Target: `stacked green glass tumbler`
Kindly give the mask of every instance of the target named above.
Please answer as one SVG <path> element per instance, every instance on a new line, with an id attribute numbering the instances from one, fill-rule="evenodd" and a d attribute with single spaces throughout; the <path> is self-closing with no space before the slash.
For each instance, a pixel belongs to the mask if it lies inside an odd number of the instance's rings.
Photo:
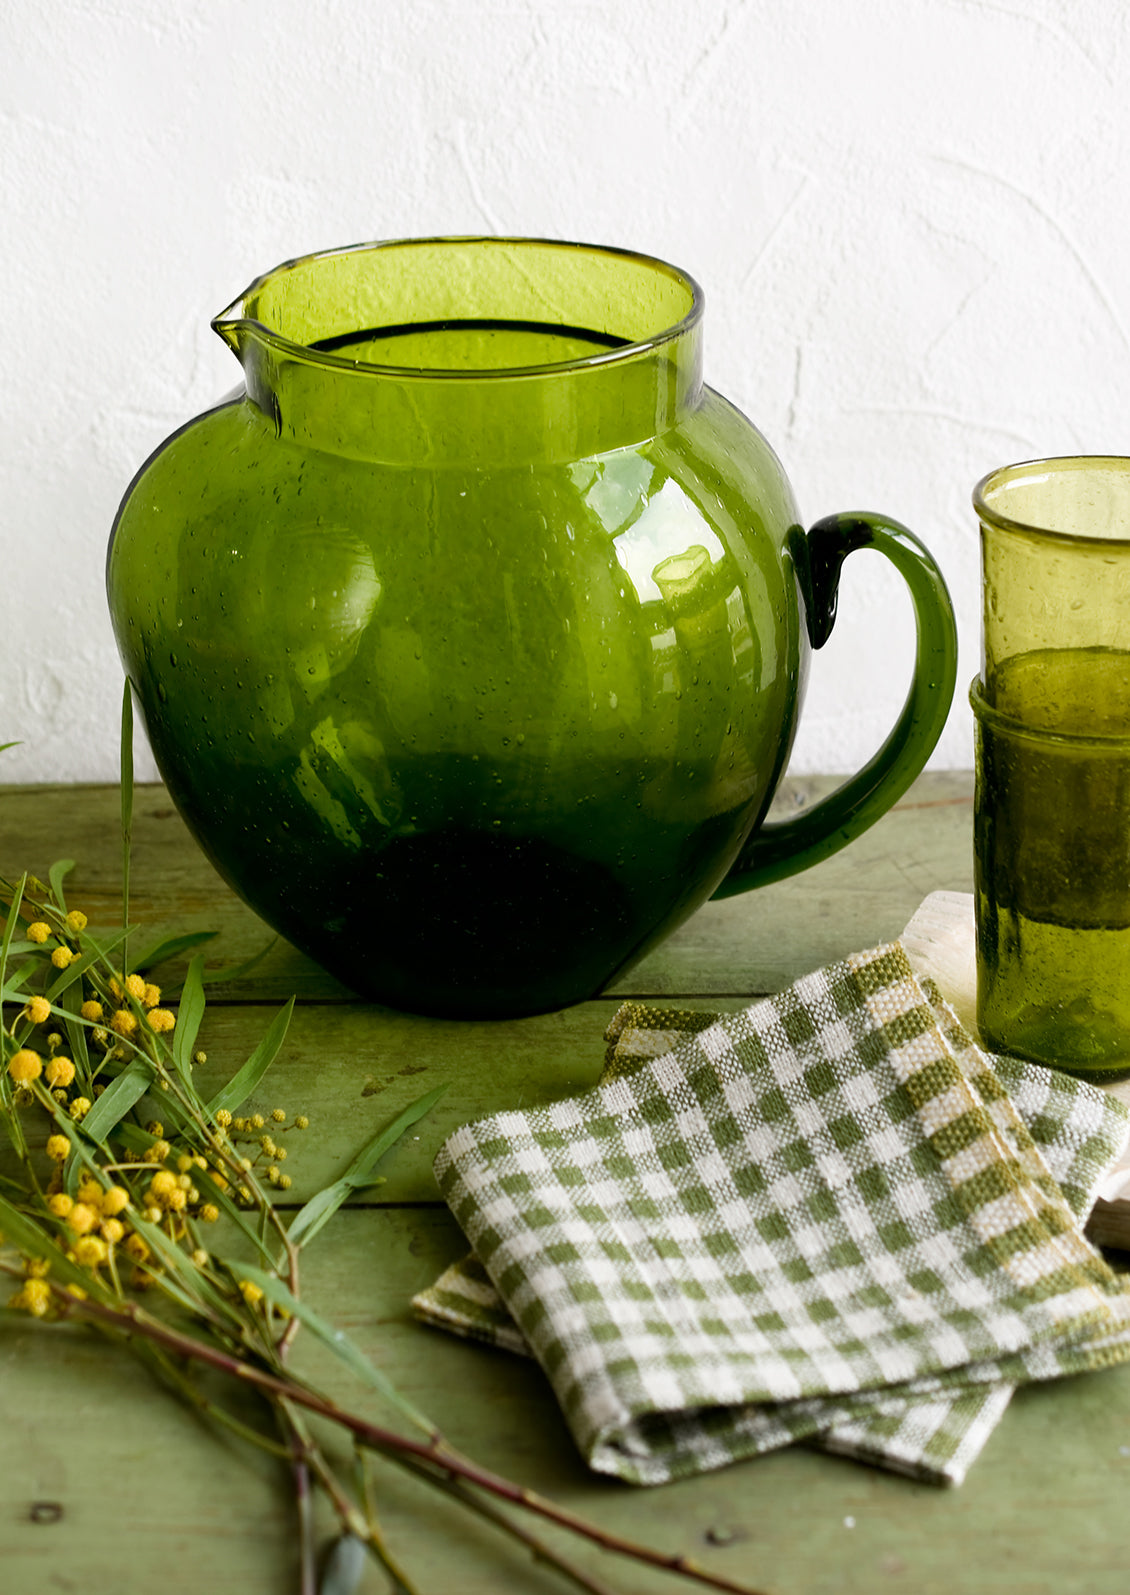
<path id="1" fill-rule="evenodd" d="M 981 522 L 984 584 L 983 673 L 971 691 L 977 734 L 975 837 L 979 1028 L 989 1045 L 1096 1080 L 1130 1077 L 1130 458 L 1078 457 L 1030 462 L 997 471 L 979 483 L 973 499 Z"/>

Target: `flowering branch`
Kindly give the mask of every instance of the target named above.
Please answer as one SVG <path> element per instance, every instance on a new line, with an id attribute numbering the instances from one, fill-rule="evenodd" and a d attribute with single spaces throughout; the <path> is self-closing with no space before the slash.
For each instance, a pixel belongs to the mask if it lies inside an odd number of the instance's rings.
<path id="1" fill-rule="evenodd" d="M 208 1100 L 201 1095 L 193 1070 L 206 1059 L 195 1043 L 205 1009 L 203 955 L 193 957 L 174 1013 L 148 975 L 170 948 L 183 951 L 194 939 L 176 938 L 125 971 L 116 960 L 126 932 L 99 940 L 62 895 L 68 864 L 54 865 L 48 887 L 28 877 L 0 885 L 0 913 L 8 905 L 0 936 L 0 1121 L 17 1156 L 21 1179 L 0 1192 L 0 1270 L 19 1284 L 8 1305 L 39 1319 L 89 1325 L 127 1345 L 196 1409 L 288 1464 L 298 1512 L 300 1595 L 351 1591 L 358 1555 L 374 1557 L 408 1595 L 413 1588 L 384 1542 L 363 1475 L 351 1490 L 311 1432 L 305 1415 L 316 1415 L 351 1436 L 356 1454 L 375 1453 L 489 1521 L 588 1595 L 609 1595 L 607 1586 L 535 1536 L 519 1519 L 526 1513 L 606 1551 L 730 1595 L 757 1594 L 687 1560 L 617 1536 L 467 1458 L 346 1339 L 300 1298 L 300 1253 L 353 1191 L 373 1182 L 378 1161 L 440 1093 L 425 1094 L 364 1147 L 338 1181 L 315 1194 L 286 1224 L 270 1193 L 290 1186 L 284 1138 L 307 1127 L 304 1115 L 249 1112 L 246 1106 L 283 1043 L 293 1003 L 281 1010 L 246 1063 Z M 287 1355 L 303 1325 L 374 1388 L 416 1433 L 401 1433 L 344 1408 L 291 1372 Z M 274 1416 L 273 1433 L 250 1424 L 195 1384 L 193 1368 L 212 1368 L 260 1394 Z M 314 1484 L 324 1492 L 338 1519 L 340 1538 L 318 1585 L 310 1497 Z M 208 1234 L 226 1232 L 255 1262 L 229 1257 L 205 1241 Z M 161 1305 L 158 1313 L 141 1304 L 146 1294 Z"/>

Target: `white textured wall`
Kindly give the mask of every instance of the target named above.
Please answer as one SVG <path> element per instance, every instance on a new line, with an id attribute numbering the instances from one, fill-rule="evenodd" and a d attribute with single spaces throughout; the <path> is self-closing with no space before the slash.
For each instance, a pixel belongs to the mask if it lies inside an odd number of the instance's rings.
<path id="1" fill-rule="evenodd" d="M 3 780 L 113 779 L 120 676 L 102 593 L 104 545 L 117 500 L 139 462 L 166 433 L 232 386 L 239 373 L 207 323 L 254 275 L 295 254 L 367 239 L 448 232 L 528 233 L 611 243 L 657 254 L 690 269 L 707 290 L 707 379 L 751 414 L 785 461 L 808 520 L 836 509 L 878 507 L 913 525 L 936 552 L 956 597 L 962 641 L 958 699 L 935 765 L 971 762 L 965 685 L 978 666 L 977 543 L 968 500 L 973 481 L 994 465 L 1049 452 L 1130 452 L 1129 11 L 1109 0 L 404 0 L 0 0 L 0 548 L 0 739 L 24 739 L 0 769 Z M 845 768 L 863 761 L 893 718 L 909 666 L 910 630 L 903 600 L 872 554 L 848 563 L 836 637 L 819 656 L 794 769 Z"/>

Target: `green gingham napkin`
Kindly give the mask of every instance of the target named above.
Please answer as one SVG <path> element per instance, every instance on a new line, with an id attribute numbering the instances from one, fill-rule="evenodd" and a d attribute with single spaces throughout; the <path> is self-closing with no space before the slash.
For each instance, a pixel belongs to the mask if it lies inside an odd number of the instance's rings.
<path id="1" fill-rule="evenodd" d="M 1130 1359 L 1130 1291 L 1081 1234 L 1095 1187 L 1126 1142 L 1127 1110 L 1091 1085 L 981 1052 L 896 943 L 844 960 L 733 1016 L 671 1015 L 627 1004 L 612 1025 L 609 1063 L 597 1088 L 539 1111 L 502 1113 L 456 1131 L 435 1160 L 440 1188 L 476 1253 L 413 1301 L 418 1314 L 437 1324 L 538 1357 L 580 1449 L 593 1468 L 638 1483 L 660 1483 L 804 1439 L 933 1481 L 960 1483 L 1019 1384 Z M 640 1035 L 675 1044 L 654 1058 Z"/>

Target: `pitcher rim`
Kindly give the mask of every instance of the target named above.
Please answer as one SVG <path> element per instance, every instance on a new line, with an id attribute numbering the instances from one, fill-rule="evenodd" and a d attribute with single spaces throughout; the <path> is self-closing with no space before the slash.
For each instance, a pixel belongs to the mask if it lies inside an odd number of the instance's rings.
<path id="1" fill-rule="evenodd" d="M 985 496 L 990 484 L 1013 473 L 1033 472 L 1042 469 L 1064 473 L 1069 469 L 1100 469 L 1106 466 L 1119 467 L 1130 479 L 1130 456 L 1096 454 L 1038 457 L 998 467 L 982 476 L 973 489 L 972 503 L 979 520 L 1002 532 L 1026 534 L 1070 545 L 1119 546 L 1130 544 L 1130 533 L 1123 537 L 1105 537 L 1091 533 L 1067 531 L 1020 520 L 1003 513 L 989 504 Z"/>
<path id="2" fill-rule="evenodd" d="M 656 256 L 618 246 L 525 235 L 467 234 L 385 239 L 314 251 L 288 259 L 256 277 L 227 307 L 210 320 L 211 328 L 239 354 L 234 337 L 247 333 L 276 350 L 303 361 L 353 374 L 422 381 L 475 381 L 543 377 L 629 362 L 677 341 L 701 325 L 706 301 L 700 284 L 688 271 Z M 578 358 L 528 365 L 497 367 L 423 367 L 354 360 L 286 337 L 255 317 L 233 314 L 272 279 L 294 268 L 345 255 L 438 244 L 455 246 L 474 244 L 537 246 L 614 256 L 654 268 L 686 285 L 691 295 L 691 306 L 681 319 L 651 336 Z"/>

